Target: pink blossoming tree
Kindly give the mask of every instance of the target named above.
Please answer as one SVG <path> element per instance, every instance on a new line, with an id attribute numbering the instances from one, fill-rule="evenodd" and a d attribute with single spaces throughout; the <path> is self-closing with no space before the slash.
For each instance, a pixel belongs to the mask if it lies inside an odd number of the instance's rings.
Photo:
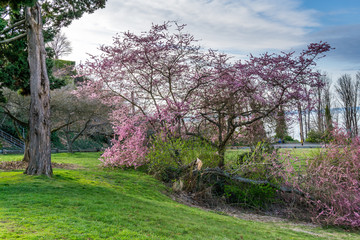
<path id="1" fill-rule="evenodd" d="M 230 62 L 228 56 L 212 50 L 202 51 L 193 36 L 184 32 L 184 25 L 180 25 L 175 22 L 168 22 L 161 25 L 153 25 L 149 31 L 138 35 L 128 32 L 115 36 L 113 46 L 101 46 L 102 55 L 93 57 L 82 66 L 81 73 L 90 79 L 79 90 L 100 98 L 109 105 L 122 101 L 128 110 L 114 109 L 113 118 L 127 119 L 114 127 L 116 136 L 111 152 L 107 151 L 104 156 L 112 166 L 119 164 L 132 165 L 141 164 L 144 155 L 121 154 L 126 150 L 132 149 L 124 145 L 139 146 L 138 150 L 134 148 L 130 151 L 138 151 L 145 143 L 144 133 L 139 129 L 140 123 L 156 132 L 165 132 L 176 137 L 185 136 L 192 136 L 207 142 L 217 148 L 220 156 L 219 166 L 223 166 L 225 148 L 237 130 L 254 123 L 273 113 L 281 105 L 286 106 L 296 100 L 307 101 L 308 96 L 304 90 L 308 86 L 315 86 L 320 84 L 317 72 L 313 71 L 315 61 L 331 48 L 327 43 L 310 44 L 308 48 L 297 56 L 294 52 L 277 54 L 264 54 L 258 57 L 253 56 L 247 61 Z M 119 160 L 129 156 L 134 157 L 139 156 L 139 160 Z M 125 134 L 124 129 L 133 129 L 130 135 Z M 134 139 L 128 141 L 124 137 Z"/>
<path id="2" fill-rule="evenodd" d="M 292 198 L 284 198 L 293 204 L 290 205 L 297 207 L 296 202 L 309 215 L 314 222 L 326 225 L 344 226 L 356 229 L 360 228 L 360 139 L 358 136 L 353 138 L 343 129 L 335 127 L 331 133 L 333 140 L 328 144 L 324 146 L 314 158 L 298 164 L 298 168 L 294 168 L 294 162 L 299 162 L 299 160 L 285 154 L 279 156 L 274 154 L 267 156 L 272 162 L 271 174 L 287 186 L 302 194 L 294 194 Z M 294 213 L 294 208 L 290 210 Z"/>

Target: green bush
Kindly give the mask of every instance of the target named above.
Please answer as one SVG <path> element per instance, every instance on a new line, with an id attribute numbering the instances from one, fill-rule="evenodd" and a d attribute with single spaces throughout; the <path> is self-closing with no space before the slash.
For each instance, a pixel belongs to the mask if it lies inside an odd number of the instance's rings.
<path id="1" fill-rule="evenodd" d="M 75 67 L 75 61 L 71 61 L 65 60 L 56 59 L 52 61 L 54 61 L 54 66 L 57 70 L 58 69 L 69 67 Z"/>
<path id="2" fill-rule="evenodd" d="M 324 137 L 324 133 L 323 132 L 311 130 L 311 132 L 310 130 L 307 136 L 306 141 L 306 142 L 317 143 L 323 142 Z"/>
<path id="3" fill-rule="evenodd" d="M 73 144 L 73 149 L 78 149 L 82 150 L 89 149 L 101 149 L 103 147 L 102 144 L 91 139 L 86 137 L 84 137 L 77 139 Z"/>
<path id="4" fill-rule="evenodd" d="M 266 142 L 258 142 L 258 144 L 254 147 L 252 148 L 250 152 L 246 152 L 242 154 L 239 155 L 238 160 L 236 164 L 239 165 L 241 165 L 252 162 L 252 163 L 257 162 L 255 163 L 260 163 L 264 161 L 264 154 L 271 154 L 275 152 L 276 154 L 277 150 L 272 145 Z"/>
<path id="5" fill-rule="evenodd" d="M 264 209 L 270 204 L 276 202 L 276 190 L 272 187 L 267 184 L 261 185 L 244 183 L 242 184 L 232 184 L 224 186 L 224 195 L 228 203 L 239 205 L 248 208 Z"/>
<path id="6" fill-rule="evenodd" d="M 296 141 L 290 136 L 285 136 L 284 139 L 286 141 Z"/>
<path id="7" fill-rule="evenodd" d="M 61 142 L 58 132 L 52 132 L 51 135 L 51 147 L 54 148 L 61 149 L 65 149 L 65 147 Z"/>
<path id="8" fill-rule="evenodd" d="M 160 137 L 154 137 L 151 142 L 150 150 L 147 156 L 148 162 L 148 171 L 164 181 L 170 181 L 180 175 L 183 167 L 194 161 L 198 158 L 203 162 L 203 167 L 216 167 L 218 160 L 218 156 L 216 153 L 216 149 L 212 147 L 208 144 L 202 141 L 194 139 L 171 138 L 163 139 Z"/>
<path id="9" fill-rule="evenodd" d="M 274 163 L 271 159 L 277 159 L 279 155 L 276 149 L 271 145 L 263 142 L 259 142 L 256 147 L 247 153 L 240 155 L 238 161 L 231 168 L 232 173 L 252 180 L 266 180 L 274 184 L 276 184 L 278 180 L 274 177 L 271 169 Z M 276 191 L 274 188 L 269 185 L 261 185 L 245 183 L 239 184 L 232 184 L 225 186 L 224 193 L 230 203 L 238 203 L 248 207 L 261 208 L 265 208 L 267 204 L 270 204 L 275 199 Z"/>

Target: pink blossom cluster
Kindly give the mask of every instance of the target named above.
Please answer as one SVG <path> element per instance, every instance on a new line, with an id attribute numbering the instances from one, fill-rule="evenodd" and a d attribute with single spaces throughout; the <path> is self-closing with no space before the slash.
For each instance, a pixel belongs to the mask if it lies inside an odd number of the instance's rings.
<path id="1" fill-rule="evenodd" d="M 326 223 L 326 224 L 347 226 L 355 228 L 360 228 L 360 144 L 360 138 L 356 137 L 352 139 L 348 138 L 343 131 L 335 130 L 333 136 L 335 137 L 334 141 L 325 147 L 317 160 L 309 163 L 307 174 L 311 180 L 306 187 L 302 190 L 314 194 L 315 200 L 309 199 L 307 200 L 314 207 L 314 211 L 318 213 L 316 217 L 316 221 Z"/>
<path id="2" fill-rule="evenodd" d="M 334 129 L 333 134 L 334 140 L 329 144 L 323 147 L 318 156 L 314 159 L 310 159 L 302 166 L 297 171 L 294 167 L 294 160 L 289 155 L 274 159 L 272 171 L 273 175 L 281 178 L 285 184 L 303 193 L 302 201 L 306 203 L 309 210 L 313 216 L 313 221 L 322 224 L 344 226 L 354 228 L 360 228 L 360 137 L 350 138 L 345 132 L 340 129 Z"/>
<path id="3" fill-rule="evenodd" d="M 144 164 L 146 160 L 147 151 L 146 142 L 146 125 L 144 121 L 140 118 L 136 116 L 131 116 L 131 115 L 126 107 L 122 107 L 124 108 L 113 111 L 112 116 L 113 123 L 114 137 L 112 140 L 112 146 L 106 149 L 102 155 L 100 159 L 104 164 L 105 166 L 118 167 L 135 167 L 135 168 Z"/>
<path id="4" fill-rule="evenodd" d="M 77 90 L 101 99 L 103 103 L 110 105 L 116 110 L 126 105 L 133 116 L 137 116 L 147 122 L 147 127 L 158 133 L 167 133 L 179 136 L 192 136 L 207 142 L 217 148 L 222 160 L 219 166 L 223 165 L 225 148 L 231 139 L 244 128 L 268 116 L 278 109 L 280 105 L 287 106 L 293 106 L 293 101 L 307 101 L 310 97 L 306 92 L 307 87 L 322 84 L 318 80 L 318 73 L 313 70 L 316 60 L 331 48 L 327 43 L 321 43 L 311 44 L 308 49 L 298 55 L 294 53 L 264 54 L 258 57 L 250 56 L 249 61 L 230 61 L 230 57 L 214 50 L 202 51 L 193 36 L 183 31 L 185 26 L 174 22 L 168 22 L 161 25 L 153 25 L 149 31 L 138 35 L 128 32 L 116 36 L 112 46 L 101 46 L 102 56 L 93 56 L 79 70 L 79 74 L 89 79 Z M 126 140 L 122 137 L 117 147 L 130 149 L 134 146 L 125 147 Z M 118 136 L 125 136 L 117 127 L 124 129 L 123 122 L 114 128 Z M 107 152 L 107 157 L 111 154 L 120 154 L 120 151 Z M 141 138 L 137 138 L 139 142 L 139 149 L 143 144 Z"/>

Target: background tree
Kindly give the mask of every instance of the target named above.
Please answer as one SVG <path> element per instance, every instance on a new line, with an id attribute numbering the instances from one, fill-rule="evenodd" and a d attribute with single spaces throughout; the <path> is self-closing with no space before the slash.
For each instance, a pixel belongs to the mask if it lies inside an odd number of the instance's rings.
<path id="1" fill-rule="evenodd" d="M 327 104 L 325 107 L 325 134 L 328 135 L 333 129 L 332 117 L 329 106 Z"/>
<path id="2" fill-rule="evenodd" d="M 52 41 L 48 43 L 48 46 L 53 49 L 54 53 L 54 57 L 55 59 L 59 59 L 61 56 L 65 56 L 69 55 L 72 51 L 71 43 L 70 42 L 67 38 L 65 34 L 61 32 L 58 32 L 54 37 Z"/>
<path id="3" fill-rule="evenodd" d="M 68 86 L 52 91 L 52 121 L 54 124 L 54 130 L 62 132 L 64 134 L 68 151 L 72 153 L 73 151 L 73 144 L 79 137 L 92 132 L 98 135 L 100 130 L 103 135 L 106 134 L 110 135 L 111 128 L 109 128 L 109 110 L 107 106 L 103 104 L 97 99 L 90 99 L 85 96 L 79 97 L 73 94 L 74 87 L 68 85 Z"/>
<path id="4" fill-rule="evenodd" d="M 322 142 L 325 136 L 329 133 L 327 130 L 325 120 L 325 109 L 327 105 L 330 111 L 330 79 L 326 75 L 326 73 L 319 74 L 319 79 L 323 84 L 315 87 L 309 90 L 309 93 L 313 95 L 312 99 L 316 102 L 311 104 L 312 108 L 306 110 L 306 129 L 305 133 L 306 141 L 315 142 Z"/>
<path id="5" fill-rule="evenodd" d="M 28 146 L 28 139 L 27 139 L 29 115 L 30 97 L 21 95 L 16 92 L 11 90 L 7 88 L 3 88 L 3 94 L 7 101 L 0 103 L 2 111 L 2 113 L 6 115 L 11 121 L 15 130 L 17 137 L 22 140 L 25 144 L 26 149 Z"/>
<path id="6" fill-rule="evenodd" d="M 357 108 L 358 102 L 358 97 L 360 86 L 360 79 L 358 76 L 354 82 L 349 74 L 344 74 L 339 78 L 335 87 L 338 97 L 340 104 L 344 110 L 343 116 L 345 128 L 352 137 L 358 135 L 358 129 L 357 118 L 358 112 Z"/>
<path id="7" fill-rule="evenodd" d="M 320 77 L 320 81 L 323 82 L 323 86 L 313 89 L 313 92 L 316 97 L 316 104 L 314 108 L 315 112 L 316 112 L 316 116 L 314 119 L 314 126 L 317 132 L 323 133 L 326 130 L 324 129 L 325 121 L 324 117 L 325 111 L 325 107 L 327 106 L 331 108 L 330 96 L 331 92 L 330 93 L 331 81 L 329 77 L 328 77 L 326 73 L 322 73 L 319 77 Z"/>
<path id="8" fill-rule="evenodd" d="M 84 12 L 92 12 L 98 8 L 104 7 L 106 0 L 80 1 L 48 1 L 24 0 L 20 1 L 8 0 L 1 0 L 0 5 L 2 7 L 1 16 L 1 24 L 2 30 L 0 34 L 0 44 L 7 44 L 26 36 L 27 36 L 26 46 L 28 53 L 28 60 L 30 72 L 30 92 L 31 96 L 30 111 L 30 142 L 29 153 L 30 161 L 25 173 L 30 175 L 39 174 L 44 174 L 52 177 L 51 158 L 50 133 L 50 100 L 49 96 L 50 86 L 48 74 L 46 66 L 46 58 L 43 31 L 43 20 L 42 7 L 43 9 L 45 18 L 50 29 L 54 31 L 58 30 L 60 27 L 69 25 L 73 19 L 81 17 Z M 16 31 L 16 35 L 8 36 L 8 32 Z"/>
<path id="9" fill-rule="evenodd" d="M 51 132 L 52 134 L 59 131 L 65 133 L 65 138 L 69 152 L 72 152 L 72 144 L 81 136 L 85 134 L 99 134 L 100 131 L 103 134 L 111 135 L 108 119 L 108 108 L 95 99 L 88 99 L 85 95 L 80 98 L 74 95 L 72 86 L 65 86 L 65 87 L 51 91 L 51 107 L 52 111 L 51 118 L 52 125 Z M 0 103 L 4 114 L 6 114 L 12 121 L 18 137 L 25 142 L 25 153 L 23 161 L 29 162 L 28 147 L 29 149 L 29 109 L 30 97 L 20 95 L 16 92 L 9 89 L 3 89 L 5 98 L 7 99 L 7 103 Z"/>
<path id="10" fill-rule="evenodd" d="M 158 132 L 172 134 L 176 136 L 191 136 L 202 140 L 217 148 L 220 157 L 219 166 L 223 166 L 226 146 L 236 131 L 263 119 L 271 114 L 282 105 L 285 106 L 295 99 L 307 101 L 309 97 L 304 90 L 304 86 L 313 87 L 322 83 L 318 81 L 318 74 L 312 70 L 317 58 L 330 49 L 327 43 L 312 44 L 296 57 L 294 53 L 272 54 L 264 54 L 258 57 L 251 56 L 249 61 L 230 63 L 228 56 L 215 51 L 201 52 L 193 36 L 183 33 L 184 26 L 176 23 L 166 23 L 162 25 L 153 25 L 149 32 L 136 35 L 128 32 L 114 38 L 114 45 L 101 47 L 103 54 L 99 57 L 94 56 L 81 70 L 81 74 L 95 79 L 84 84 L 80 91 L 91 92 L 94 97 L 99 97 L 106 103 L 111 104 L 115 102 L 123 101 L 136 108 L 142 122 L 146 121 Z M 125 124 L 116 128 L 133 128 Z M 120 152 L 114 148 L 114 154 Z"/>
<path id="11" fill-rule="evenodd" d="M 285 112 L 282 106 L 280 106 L 277 112 L 276 121 L 276 126 L 275 130 L 276 136 L 274 137 L 284 140 L 284 138 L 288 135 L 287 126 L 285 115 Z"/>
<path id="12" fill-rule="evenodd" d="M 323 92 L 323 97 L 322 104 L 324 109 L 325 127 L 326 130 L 329 130 L 330 126 L 332 126 L 331 113 L 332 104 L 331 99 L 332 99 L 331 86 L 331 78 L 330 80 L 327 76 L 325 79 L 325 84 Z M 329 110 L 326 110 L 327 109 Z"/>
<path id="13" fill-rule="evenodd" d="M 297 102 L 297 108 L 299 124 L 300 132 L 300 141 L 303 146 L 303 144 L 305 139 L 304 132 L 303 114 L 303 108 L 301 103 L 299 102 Z"/>
<path id="14" fill-rule="evenodd" d="M 244 128 L 246 140 L 247 140 L 247 144 L 251 146 L 249 147 L 253 150 L 256 147 L 259 142 L 269 142 L 268 136 L 266 131 L 265 128 L 264 120 L 262 119 L 258 121 L 257 121 L 252 124 L 249 125 Z"/>

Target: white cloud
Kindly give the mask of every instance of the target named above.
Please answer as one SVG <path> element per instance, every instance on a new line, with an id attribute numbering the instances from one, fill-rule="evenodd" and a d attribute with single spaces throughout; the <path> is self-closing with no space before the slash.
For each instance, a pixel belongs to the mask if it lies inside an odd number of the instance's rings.
<path id="1" fill-rule="evenodd" d="M 79 20 L 73 22 L 71 26 L 64 31 L 72 44 L 74 52 L 68 57 L 77 61 L 86 59 L 86 53 L 97 54 L 96 48 L 102 44 L 111 44 L 113 36 L 117 33 L 129 30 L 135 32 L 147 31 L 153 23 L 160 23 L 170 20 L 176 20 L 189 26 L 185 29 L 199 39 L 204 47 L 216 49 L 227 52 L 232 51 L 239 53 L 246 54 L 267 49 L 277 49 L 284 50 L 301 45 L 305 43 L 305 36 L 310 28 L 317 26 L 314 11 L 301 10 L 297 0 L 191 0 L 154 0 L 150 1 L 142 0 L 122 1 L 108 0 L 106 8 L 98 11 L 90 15 L 86 15 Z"/>

